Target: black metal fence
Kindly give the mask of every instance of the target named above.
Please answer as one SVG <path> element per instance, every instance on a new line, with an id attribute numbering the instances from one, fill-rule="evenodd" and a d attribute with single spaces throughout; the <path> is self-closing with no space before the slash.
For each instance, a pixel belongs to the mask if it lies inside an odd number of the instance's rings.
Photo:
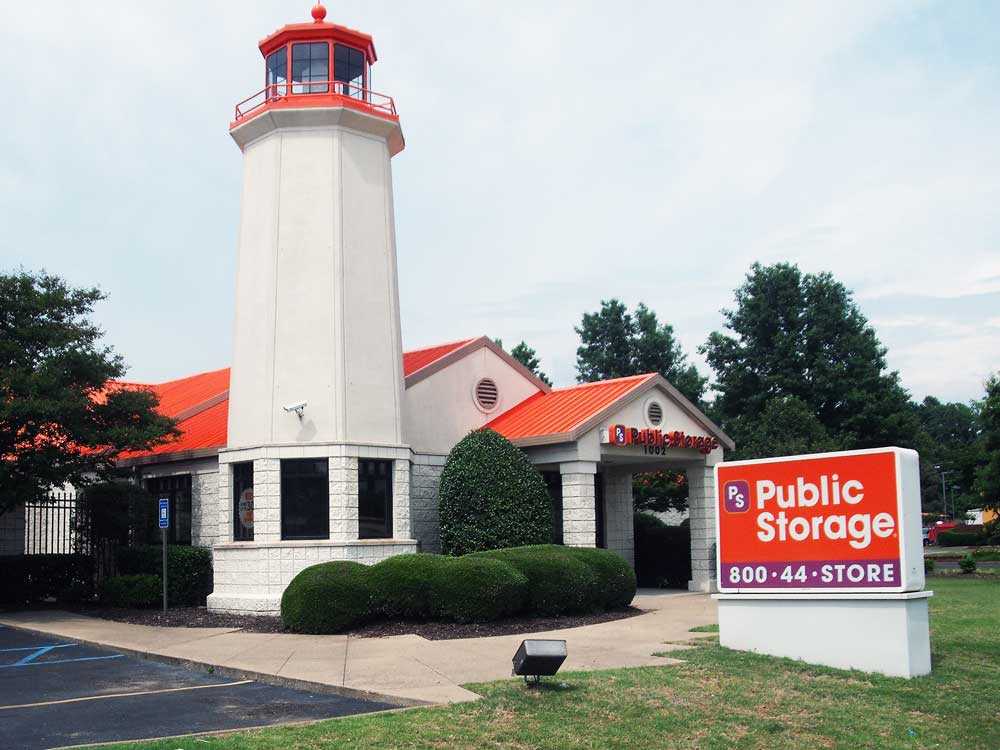
<path id="1" fill-rule="evenodd" d="M 92 544 L 85 530 L 85 524 L 80 523 L 82 510 L 76 494 L 72 492 L 54 492 L 43 498 L 24 503 L 25 541 L 24 552 L 29 555 L 40 554 L 93 554 Z"/>

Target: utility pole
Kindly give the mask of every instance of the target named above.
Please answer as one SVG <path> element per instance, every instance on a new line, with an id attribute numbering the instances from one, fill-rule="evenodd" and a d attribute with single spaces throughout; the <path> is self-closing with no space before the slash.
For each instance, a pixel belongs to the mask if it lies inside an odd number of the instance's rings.
<path id="1" fill-rule="evenodd" d="M 949 471 L 945 470 L 944 471 L 940 465 L 935 465 L 934 467 L 938 472 L 941 479 L 942 491 L 942 500 L 945 517 L 950 517 L 948 514 L 947 498 L 946 483 L 946 477 Z"/>

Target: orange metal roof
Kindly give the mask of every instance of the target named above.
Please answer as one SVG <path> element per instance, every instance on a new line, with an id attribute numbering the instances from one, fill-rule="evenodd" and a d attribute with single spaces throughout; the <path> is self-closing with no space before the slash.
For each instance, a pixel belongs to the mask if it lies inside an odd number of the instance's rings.
<path id="1" fill-rule="evenodd" d="M 650 379 L 656 377 L 655 373 L 646 374 L 555 389 L 548 393 L 540 393 L 527 399 L 485 425 L 512 440 L 568 433 L 613 404 Z"/>
<path id="2" fill-rule="evenodd" d="M 475 340 L 476 339 L 467 339 L 411 351 L 403 353 L 403 363 L 404 377 L 407 377 L 429 365 L 450 353 Z"/>
<path id="3" fill-rule="evenodd" d="M 119 381 L 111 386 L 151 388 L 160 398 L 159 412 L 174 418 L 185 415 L 178 424 L 179 437 L 148 451 L 123 453 L 118 457 L 122 460 L 133 459 L 224 447 L 227 443 L 229 367 L 158 384 L 147 384 Z M 474 338 L 411 351 L 403 354 L 404 378 L 474 340 Z"/>

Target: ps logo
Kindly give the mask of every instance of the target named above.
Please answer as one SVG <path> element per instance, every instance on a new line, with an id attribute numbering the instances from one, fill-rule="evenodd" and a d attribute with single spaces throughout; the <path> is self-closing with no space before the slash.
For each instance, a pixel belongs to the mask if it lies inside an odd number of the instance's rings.
<path id="1" fill-rule="evenodd" d="M 626 440 L 625 429 L 622 425 L 616 425 L 615 428 L 615 443 L 619 445 L 624 445 Z"/>
<path id="2" fill-rule="evenodd" d="M 724 506 L 726 511 L 732 513 L 746 512 L 750 506 L 750 490 L 749 483 L 744 480 L 733 480 L 725 483 L 723 488 L 724 494 Z"/>

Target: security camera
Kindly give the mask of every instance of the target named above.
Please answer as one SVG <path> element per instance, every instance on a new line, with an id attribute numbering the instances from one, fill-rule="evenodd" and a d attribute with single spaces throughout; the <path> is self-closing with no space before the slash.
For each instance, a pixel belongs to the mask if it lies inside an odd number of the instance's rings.
<path id="1" fill-rule="evenodd" d="M 300 402 L 283 406 L 284 411 L 291 413 L 292 412 L 296 413 L 300 420 L 303 416 L 304 412 L 307 402 L 305 401 Z"/>

